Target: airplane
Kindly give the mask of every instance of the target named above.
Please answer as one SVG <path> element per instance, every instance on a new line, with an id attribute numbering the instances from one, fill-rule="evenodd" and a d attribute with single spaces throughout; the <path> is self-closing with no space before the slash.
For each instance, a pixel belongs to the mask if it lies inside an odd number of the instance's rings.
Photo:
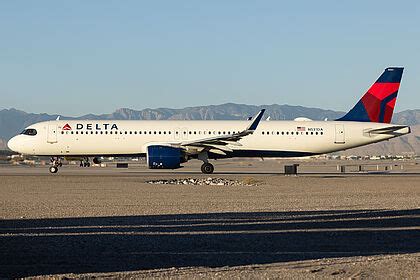
<path id="1" fill-rule="evenodd" d="M 148 168 L 174 169 L 181 168 L 181 164 L 193 159 L 202 160 L 201 172 L 207 174 L 213 173 L 214 167 L 209 161 L 213 159 L 240 157 L 303 157 L 329 153 L 361 146 L 386 140 L 410 133 L 410 126 L 390 124 L 403 72 L 403 67 L 388 67 L 351 110 L 341 118 L 333 121 L 314 121 L 302 117 L 291 121 L 261 121 L 265 110 L 263 109 L 250 120 L 189 120 L 149 120 L 145 121 L 121 120 L 56 120 L 37 123 L 29 126 L 7 143 L 11 150 L 26 155 L 49 156 L 51 160 L 50 173 L 57 173 L 63 158 L 80 158 L 82 166 L 89 166 L 91 157 L 94 163 L 100 163 L 100 158 L 105 156 L 132 157 L 146 157 Z"/>

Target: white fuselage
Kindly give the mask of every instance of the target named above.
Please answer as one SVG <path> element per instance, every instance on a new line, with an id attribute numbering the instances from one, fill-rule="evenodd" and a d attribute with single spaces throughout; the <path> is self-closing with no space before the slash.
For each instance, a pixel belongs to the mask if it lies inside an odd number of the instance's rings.
<path id="1" fill-rule="evenodd" d="M 8 144 L 11 149 L 24 154 L 46 156 L 82 156 L 131 155 L 146 155 L 148 145 L 167 143 L 177 144 L 186 141 L 215 137 L 220 135 L 236 133 L 244 130 L 250 122 L 244 121 L 180 121 L 174 120 L 160 121 L 125 121 L 111 120 L 101 121 L 60 120 L 37 123 L 28 127 L 36 130 L 36 135 L 18 135 L 11 139 Z M 392 124 L 366 122 L 332 121 L 261 121 L 253 134 L 246 136 L 238 142 L 240 144 L 228 146 L 233 152 L 227 154 L 228 158 L 232 156 L 261 157 L 291 157 L 328 153 L 360 146 L 393 138 L 410 132 L 409 127 L 404 127 L 389 134 L 371 134 L 369 130 L 392 127 Z"/>

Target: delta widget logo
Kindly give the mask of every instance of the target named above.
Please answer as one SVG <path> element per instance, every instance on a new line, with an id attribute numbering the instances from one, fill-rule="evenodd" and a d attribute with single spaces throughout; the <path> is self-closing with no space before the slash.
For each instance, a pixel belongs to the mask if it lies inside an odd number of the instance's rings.
<path id="1" fill-rule="evenodd" d="M 62 130 L 67 131 L 72 130 L 71 126 L 69 124 L 65 124 L 62 129 Z"/>

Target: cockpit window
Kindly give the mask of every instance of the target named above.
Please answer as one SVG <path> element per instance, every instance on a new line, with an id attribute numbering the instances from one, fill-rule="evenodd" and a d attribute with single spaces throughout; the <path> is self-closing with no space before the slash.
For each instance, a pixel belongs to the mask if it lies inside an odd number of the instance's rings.
<path id="1" fill-rule="evenodd" d="M 36 129 L 26 129 L 24 130 L 23 130 L 21 134 L 32 136 L 35 136 L 37 133 Z"/>

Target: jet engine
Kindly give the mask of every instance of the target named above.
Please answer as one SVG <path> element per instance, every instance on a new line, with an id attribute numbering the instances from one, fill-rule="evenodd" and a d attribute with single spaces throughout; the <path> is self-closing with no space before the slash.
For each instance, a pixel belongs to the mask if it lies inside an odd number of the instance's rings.
<path id="1" fill-rule="evenodd" d="M 168 146 L 158 145 L 152 145 L 147 147 L 147 157 L 148 167 L 151 169 L 176 169 L 181 167 L 179 163 L 186 161 L 181 148 L 177 148 Z"/>
<path id="2" fill-rule="evenodd" d="M 94 164 L 101 164 L 101 162 L 102 162 L 100 158 L 96 157 L 94 157 L 92 161 L 93 161 Z"/>

